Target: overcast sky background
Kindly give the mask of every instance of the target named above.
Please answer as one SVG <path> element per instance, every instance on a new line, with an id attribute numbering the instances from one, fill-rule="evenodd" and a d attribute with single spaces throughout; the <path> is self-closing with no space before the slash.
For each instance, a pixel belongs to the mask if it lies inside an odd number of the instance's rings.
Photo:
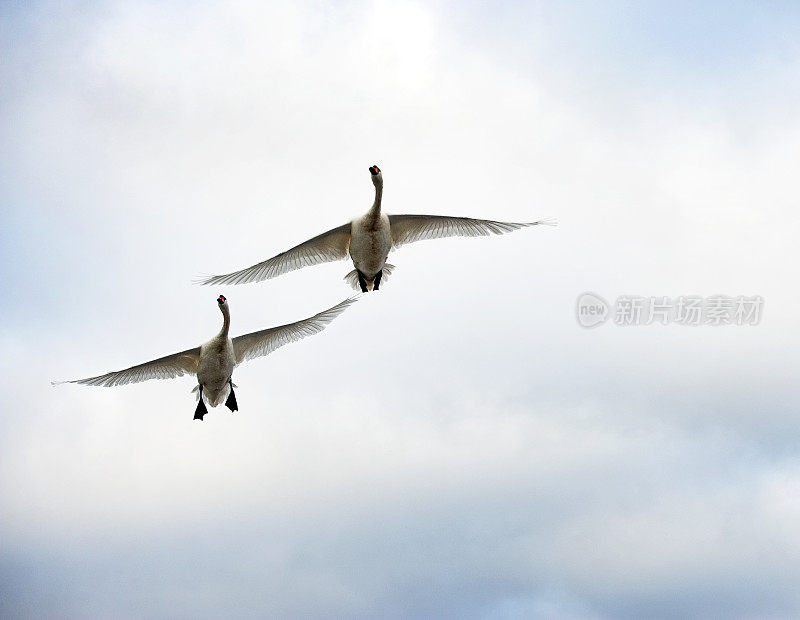
<path id="1" fill-rule="evenodd" d="M 798 422 L 798 158 L 800 154 L 800 10 L 791 2 L 464 3 L 444 2 L 169 3 L 121 2 L 3 3 L 0 7 L 0 324 L 2 416 L 0 435 L 0 615 L 7 617 L 239 617 L 314 616 L 495 618 L 784 617 L 800 615 L 800 426 Z M 345 262 L 310 268 L 255 286 L 212 288 L 191 285 L 192 278 L 251 265 L 365 211 L 373 200 L 368 165 L 383 169 L 385 211 L 454 214 L 514 221 L 557 216 L 561 225 L 486 239 L 456 239 L 414 244 L 389 257 L 398 269 L 378 293 L 366 296 L 323 333 L 236 369 L 238 414 L 219 408 L 195 423 L 192 377 L 111 389 L 49 385 L 49 380 L 88 377 L 197 345 L 220 329 L 216 295 L 229 297 L 234 335 L 306 317 L 347 297 Z M 763 321 L 756 327 L 606 326 L 584 331 L 574 320 L 575 299 L 587 289 L 603 296 L 762 295 Z"/>

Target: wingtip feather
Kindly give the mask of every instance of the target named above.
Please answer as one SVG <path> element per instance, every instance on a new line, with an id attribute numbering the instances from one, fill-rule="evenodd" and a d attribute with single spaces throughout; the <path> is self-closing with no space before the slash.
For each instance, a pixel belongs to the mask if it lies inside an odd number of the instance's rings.
<path id="1" fill-rule="evenodd" d="M 216 276 L 210 276 L 206 274 L 202 274 L 204 275 L 199 275 L 193 278 L 190 282 L 194 285 L 204 286 L 210 284 L 210 280 L 211 280 Z"/>

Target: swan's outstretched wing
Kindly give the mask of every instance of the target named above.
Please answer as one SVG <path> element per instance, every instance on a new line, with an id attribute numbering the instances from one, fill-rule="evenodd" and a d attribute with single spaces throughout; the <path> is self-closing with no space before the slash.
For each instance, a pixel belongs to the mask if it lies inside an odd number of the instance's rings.
<path id="1" fill-rule="evenodd" d="M 247 268 L 227 274 L 208 277 L 198 283 L 205 285 L 233 285 L 260 281 L 273 278 L 304 267 L 347 258 L 352 226 L 348 223 L 317 236 L 271 258 Z"/>
<path id="2" fill-rule="evenodd" d="M 540 225 L 556 225 L 553 220 L 542 220 L 526 223 L 515 223 L 459 217 L 428 215 L 404 214 L 406 215 L 389 215 L 391 235 L 394 248 L 421 240 L 458 236 L 467 237 L 487 236 L 491 234 L 502 234 L 514 231 L 524 227 Z"/>
<path id="3" fill-rule="evenodd" d="M 167 379 L 196 373 L 200 357 L 200 346 L 182 352 L 170 355 L 119 371 L 111 372 L 99 376 L 78 380 L 52 382 L 53 385 L 65 383 L 72 383 L 95 386 L 103 386 L 107 387 L 141 382 L 152 379 Z"/>
<path id="4" fill-rule="evenodd" d="M 233 339 L 234 352 L 237 364 L 247 360 L 266 355 L 284 345 L 318 333 L 324 330 L 326 326 L 356 301 L 359 297 L 351 297 L 328 309 L 306 319 L 285 325 L 271 328 L 240 336 Z"/>

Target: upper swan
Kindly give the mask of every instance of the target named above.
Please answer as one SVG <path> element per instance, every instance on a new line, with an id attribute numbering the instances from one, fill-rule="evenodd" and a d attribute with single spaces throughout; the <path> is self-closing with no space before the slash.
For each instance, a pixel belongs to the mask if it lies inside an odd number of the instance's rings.
<path id="1" fill-rule="evenodd" d="M 551 220 L 542 220 L 526 223 L 515 223 L 459 217 L 430 215 L 389 215 L 381 213 L 383 182 L 381 170 L 376 165 L 369 168 L 375 191 L 374 203 L 366 214 L 347 223 L 317 236 L 271 258 L 247 268 L 227 274 L 212 276 L 200 281 L 204 285 L 242 284 L 270 279 L 303 267 L 347 258 L 348 252 L 356 268 L 344 277 L 355 288 L 360 287 L 361 291 L 378 290 L 383 276 L 391 273 L 393 266 L 385 262 L 389 252 L 405 244 L 421 240 L 457 236 L 473 237 L 507 233 L 525 227 L 544 224 L 555 225 Z"/>

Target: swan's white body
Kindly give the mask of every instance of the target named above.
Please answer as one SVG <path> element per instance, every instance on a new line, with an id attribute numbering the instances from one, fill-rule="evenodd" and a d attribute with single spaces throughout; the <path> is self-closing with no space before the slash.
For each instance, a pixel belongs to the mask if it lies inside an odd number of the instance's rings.
<path id="1" fill-rule="evenodd" d="M 389 219 L 386 214 L 378 214 L 377 218 L 369 213 L 361 217 L 354 219 L 351 223 L 351 237 L 349 251 L 350 256 L 356 269 L 362 273 L 368 281 L 373 281 L 378 272 L 383 269 L 392 246 Z"/>
<path id="2" fill-rule="evenodd" d="M 225 327 L 220 333 L 200 347 L 200 356 L 197 371 L 198 385 L 203 387 L 203 395 L 210 406 L 215 407 L 222 403 L 228 396 L 230 388 L 229 384 L 236 361 L 233 343 Z"/>
<path id="3" fill-rule="evenodd" d="M 233 384 L 231 379 L 234 368 L 244 361 L 267 355 L 281 346 L 320 332 L 357 299 L 351 298 L 313 316 L 296 322 L 251 333 L 231 339 L 229 335 L 230 317 L 229 305 L 223 295 L 217 299 L 223 317 L 223 326 L 219 333 L 201 346 L 157 359 L 123 370 L 85 379 L 52 383 L 74 383 L 95 386 L 113 386 L 139 382 L 151 379 L 165 379 L 196 373 L 198 385 L 193 389 L 199 393 L 198 412 L 195 417 L 201 419 L 205 412 L 204 401 L 213 408 L 224 402 L 234 411 L 237 407 L 232 392 Z M 232 406 L 225 400 L 232 396 Z"/>
<path id="4" fill-rule="evenodd" d="M 503 222 L 462 217 L 427 215 L 386 215 L 381 212 L 383 184 L 382 173 L 376 165 L 369 168 L 375 188 L 375 200 L 368 213 L 344 225 L 328 231 L 258 264 L 231 273 L 205 278 L 200 284 L 240 284 L 270 279 L 303 267 L 347 258 L 348 253 L 356 269 L 344 277 L 357 291 L 360 286 L 362 291 L 377 289 L 381 279 L 391 273 L 393 266 L 386 263 L 389 252 L 405 244 L 421 240 L 457 236 L 473 237 L 507 233 L 525 227 L 555 223 L 547 220 L 524 223 Z"/>

